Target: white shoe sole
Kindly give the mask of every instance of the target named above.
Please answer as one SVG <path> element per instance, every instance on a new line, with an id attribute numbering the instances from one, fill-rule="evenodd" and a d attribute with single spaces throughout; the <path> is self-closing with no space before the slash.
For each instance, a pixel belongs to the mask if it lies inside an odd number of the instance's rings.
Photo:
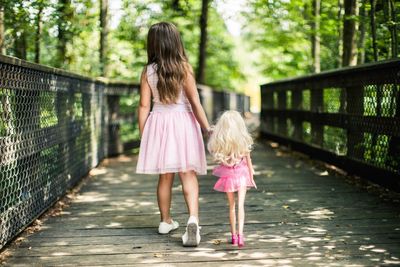
<path id="1" fill-rule="evenodd" d="M 197 236 L 200 236 L 198 232 L 199 232 L 198 225 L 195 223 L 191 223 L 187 225 L 187 237 L 188 237 L 187 241 L 183 243 L 183 246 L 188 247 L 197 247 L 200 241 L 201 240 L 197 240 Z"/>
<path id="2" fill-rule="evenodd" d="M 158 231 L 158 234 L 164 235 L 168 234 L 173 231 L 177 229 L 175 228 L 176 229 L 172 229 L 166 232 L 160 231 Z"/>

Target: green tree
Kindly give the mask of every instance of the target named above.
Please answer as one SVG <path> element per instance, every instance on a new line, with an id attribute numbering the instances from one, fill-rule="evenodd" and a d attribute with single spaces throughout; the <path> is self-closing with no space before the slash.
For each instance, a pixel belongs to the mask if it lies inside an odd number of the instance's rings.
<path id="1" fill-rule="evenodd" d="M 209 4 L 209 0 L 202 0 L 202 5 L 200 18 L 199 22 L 200 28 L 200 38 L 199 47 L 198 60 L 197 75 L 196 75 L 198 83 L 204 83 L 205 81 L 205 72 L 206 60 L 207 54 L 206 56 L 207 46 L 207 26 L 208 16 Z"/>
<path id="2" fill-rule="evenodd" d="M 4 18 L 4 6 L 2 3 L 0 6 L 0 54 L 4 54 L 5 52 L 4 45 L 5 35 Z"/>
<path id="3" fill-rule="evenodd" d="M 99 54 L 100 68 L 100 72 L 102 76 L 106 77 L 108 72 L 107 67 L 108 67 L 107 62 L 107 52 L 108 44 L 107 40 L 108 36 L 108 0 L 100 0 L 100 47 Z"/>
<path id="4" fill-rule="evenodd" d="M 352 66 L 357 64 L 357 45 L 356 41 L 357 19 L 358 13 L 357 0 L 345 0 L 344 5 L 345 13 L 343 27 L 343 43 L 342 66 Z"/>
<path id="5" fill-rule="evenodd" d="M 44 0 L 38 0 L 33 3 L 33 7 L 36 11 L 34 24 L 36 29 L 34 37 L 34 62 L 36 63 L 40 63 L 41 49 L 42 26 L 43 20 L 42 22 L 43 13 L 45 9 L 49 4 L 48 1 Z"/>
<path id="6" fill-rule="evenodd" d="M 265 76 L 270 78 L 275 79 L 300 75 L 306 73 L 310 68 L 311 57 L 310 34 L 310 26 L 305 15 L 305 6 L 304 2 L 299 0 L 289 1 L 280 0 L 276 1 L 260 0 L 254 0 L 249 2 L 249 10 L 243 14 L 247 18 L 247 23 L 244 29 L 245 33 L 245 39 L 249 41 L 252 45 L 253 49 L 258 50 L 260 55 L 258 64 Z"/>
<path id="7" fill-rule="evenodd" d="M 57 24 L 57 32 L 58 30 L 57 38 L 58 38 L 56 59 L 55 57 L 54 62 L 54 66 L 59 67 L 64 67 L 69 64 L 71 58 L 67 54 L 67 45 L 71 40 L 73 36 L 73 27 L 72 20 L 74 15 L 74 11 L 70 0 L 59 0 L 57 7 L 57 17 L 58 15 Z"/>

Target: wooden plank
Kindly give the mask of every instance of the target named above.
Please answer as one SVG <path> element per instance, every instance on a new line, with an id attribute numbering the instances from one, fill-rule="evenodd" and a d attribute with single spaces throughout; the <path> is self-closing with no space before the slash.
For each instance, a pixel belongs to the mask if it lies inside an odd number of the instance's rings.
<path id="1" fill-rule="evenodd" d="M 318 175 L 322 171 L 305 162 L 285 156 L 277 157 L 274 151 L 260 145 L 252 155 L 260 175 L 255 176 L 260 189 L 248 191 L 246 202 L 246 218 L 245 231 L 247 239 L 246 247 L 240 250 L 225 243 L 230 233 L 225 195 L 211 190 L 216 177 L 207 176 L 200 178 L 200 213 L 202 241 L 198 248 L 184 248 L 181 244 L 181 236 L 184 231 L 184 223 L 188 218 L 178 177 L 174 185 L 172 211 L 174 218 L 181 223 L 181 227 L 169 235 L 157 235 L 159 215 L 155 192 L 158 176 L 134 175 L 135 157 L 120 157 L 108 160 L 107 165 L 97 168 L 98 172 L 71 204 L 58 216 L 47 219 L 38 232 L 25 238 L 19 248 L 9 250 L 12 255 L 7 261 L 8 266 L 38 265 L 75 266 L 161 265 L 166 266 L 196 265 L 219 266 L 248 265 L 277 266 L 284 265 L 307 266 L 362 266 L 396 264 L 400 256 L 400 208 L 395 198 L 389 201 L 346 183 L 342 177 Z"/>
<path id="2" fill-rule="evenodd" d="M 36 246 L 24 247 L 14 253 L 13 257 L 35 257 L 52 256 L 57 257 L 61 255 L 75 255 L 73 256 L 88 255 L 93 256 L 102 255 L 155 253 L 161 253 L 167 250 L 180 251 L 193 251 L 193 248 L 185 248 L 181 246 L 180 235 L 172 235 L 167 242 L 148 242 L 144 239 L 139 242 L 132 240 L 125 243 L 78 245 L 72 246 L 68 245 L 60 246 Z M 324 240 L 319 240 L 315 237 L 309 241 L 305 238 L 302 239 L 290 240 L 283 238 L 275 238 L 276 241 L 269 239 L 261 239 L 248 237 L 246 241 L 246 246 L 241 249 L 241 251 L 258 250 L 265 250 L 261 244 L 268 245 L 268 250 L 297 248 L 310 250 L 314 247 L 336 250 L 349 250 L 354 254 L 353 250 L 362 249 L 368 250 L 374 248 L 379 248 L 386 251 L 396 252 L 397 247 L 396 240 L 389 242 L 386 240 L 379 242 L 346 242 L 337 242 L 326 239 Z M 201 249 L 194 250 L 226 251 L 237 250 L 237 247 L 228 243 L 226 237 L 204 241 Z"/>
<path id="3" fill-rule="evenodd" d="M 294 245 L 312 246 L 329 243 L 346 244 L 388 244 L 400 242 L 400 233 L 390 235 L 383 235 L 382 233 L 366 232 L 362 234 L 354 234 L 350 236 L 348 233 L 336 233 L 332 237 L 331 232 L 315 227 L 313 228 L 309 227 L 315 231 L 307 230 L 300 230 L 287 233 L 282 231 L 270 232 L 256 231 L 247 236 L 251 238 L 257 243 L 257 239 L 261 242 L 270 244 L 267 246 L 286 245 Z M 152 232 L 146 231 L 143 233 L 132 233 L 120 236 L 116 235 L 112 236 L 89 236 L 79 239 L 73 236 L 59 237 L 40 237 L 36 236 L 22 242 L 20 246 L 25 248 L 34 247 L 76 246 L 83 245 L 101 245 L 122 244 L 149 245 L 153 243 L 166 243 L 170 242 L 170 236 L 179 237 L 180 232 L 174 232 L 170 235 L 166 236 L 159 235 L 155 233 L 155 228 Z M 229 238 L 229 232 L 220 228 L 208 233 L 202 232 L 203 242 L 206 245 L 213 242 L 213 240 L 218 239 L 224 242 Z M 307 239 L 307 237 L 313 237 L 314 239 Z"/>
<path id="4" fill-rule="evenodd" d="M 29 257 L 16 257 L 14 264 L 24 263 L 28 258 L 31 264 L 42 264 L 59 266 L 64 264 L 87 265 L 93 265 L 97 262 L 110 265 L 117 264 L 131 264 L 144 263 L 149 264 L 162 263 L 164 264 L 181 262 L 186 264 L 196 262 L 208 263 L 209 261 L 244 260 L 257 260 L 279 259 L 289 261 L 295 263 L 299 259 L 307 260 L 308 263 L 318 264 L 326 264 L 330 262 L 328 258 L 337 259 L 347 259 L 357 262 L 357 258 L 364 264 L 370 265 L 377 261 L 391 260 L 391 256 L 377 251 L 375 252 L 370 249 L 364 251 L 357 248 L 350 252 L 342 249 L 334 250 L 328 248 L 320 247 L 311 251 L 307 248 L 287 248 L 283 252 L 281 248 L 271 248 L 267 250 L 263 248 L 255 249 L 225 249 L 217 250 L 202 248 L 180 248 L 180 250 L 176 250 L 172 247 L 166 247 L 162 250 L 156 250 L 148 252 L 136 253 L 115 253 L 105 252 L 94 257 L 90 254 L 82 255 L 69 255 L 68 253 L 51 256 Z"/>
<path id="5" fill-rule="evenodd" d="M 267 223 L 263 222 L 255 223 L 248 222 L 245 227 L 247 233 L 256 233 L 262 231 L 267 234 L 278 233 L 282 235 L 286 233 L 288 235 L 353 235 L 384 234 L 390 234 L 395 235 L 400 233 L 400 229 L 399 224 L 377 225 L 371 225 L 367 223 L 360 225 L 358 220 L 352 223 L 339 224 L 337 221 L 331 222 L 328 226 L 319 222 L 302 222 L 299 220 L 295 222 L 273 222 Z M 103 227 L 99 227 L 75 229 L 65 229 L 61 231 L 56 227 L 44 227 L 43 231 L 36 233 L 35 237 L 47 238 L 75 236 L 79 237 L 100 236 L 147 235 L 151 235 L 156 233 L 158 224 L 153 222 L 153 225 L 149 224 L 145 225 L 137 225 L 131 228 L 125 226 L 120 228 Z M 220 223 L 212 225 L 206 225 L 202 224 L 204 234 L 210 231 L 229 231 L 229 223 L 225 220 Z M 183 234 L 184 226 L 177 231 Z"/>

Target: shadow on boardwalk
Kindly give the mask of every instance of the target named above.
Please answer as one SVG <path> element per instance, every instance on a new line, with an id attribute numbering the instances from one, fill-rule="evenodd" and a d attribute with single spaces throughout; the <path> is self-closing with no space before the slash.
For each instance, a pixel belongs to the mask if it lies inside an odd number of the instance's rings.
<path id="1" fill-rule="evenodd" d="M 344 181 L 343 177 L 331 176 L 306 162 L 284 154 L 263 144 L 257 144 L 253 154 L 256 171 L 256 181 L 259 189 L 249 191 L 246 202 L 246 217 L 245 232 L 247 239 L 246 247 L 239 250 L 226 243 L 229 233 L 225 196 L 211 189 L 216 179 L 210 175 L 200 177 L 200 205 L 202 232 L 202 242 L 198 248 L 182 248 L 180 238 L 184 231 L 183 226 L 187 219 L 186 208 L 181 191 L 179 179 L 175 179 L 172 212 L 174 219 L 180 222 L 181 227 L 170 235 L 162 236 L 156 232 L 159 220 L 156 193 L 157 176 L 135 175 L 136 156 L 123 156 L 109 160 L 93 172 L 95 176 L 86 184 L 73 202 L 58 217 L 51 217 L 42 225 L 42 229 L 24 240 L 18 248 L 10 249 L 11 255 L 5 265 L 13 266 L 72 265 L 98 266 L 105 265 L 140 265 L 191 266 L 351 266 L 400 265 L 400 208 L 398 203 L 384 200 Z"/>

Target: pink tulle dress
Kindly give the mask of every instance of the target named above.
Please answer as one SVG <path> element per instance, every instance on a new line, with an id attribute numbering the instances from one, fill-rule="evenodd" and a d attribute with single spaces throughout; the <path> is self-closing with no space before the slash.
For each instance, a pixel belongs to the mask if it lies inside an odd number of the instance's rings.
<path id="1" fill-rule="evenodd" d="M 182 172 L 193 170 L 198 174 L 205 175 L 207 170 L 205 151 L 203 140 L 200 127 L 192 111 L 191 106 L 182 88 L 177 104 L 162 104 L 159 99 L 159 94 L 157 90 L 157 84 L 158 78 L 156 72 L 156 64 L 147 65 L 147 79 L 152 92 L 153 102 L 153 107 L 146 121 L 141 140 L 136 173 L 153 174 L 158 174 Z"/>
<path id="2" fill-rule="evenodd" d="M 229 166 L 222 164 L 214 168 L 212 173 L 219 178 L 214 186 L 214 190 L 222 192 L 234 192 L 238 191 L 241 187 L 245 187 L 249 188 L 253 187 L 257 188 L 255 182 L 251 179 L 246 159 L 242 158 L 239 163 L 232 165 L 234 166 Z"/>

